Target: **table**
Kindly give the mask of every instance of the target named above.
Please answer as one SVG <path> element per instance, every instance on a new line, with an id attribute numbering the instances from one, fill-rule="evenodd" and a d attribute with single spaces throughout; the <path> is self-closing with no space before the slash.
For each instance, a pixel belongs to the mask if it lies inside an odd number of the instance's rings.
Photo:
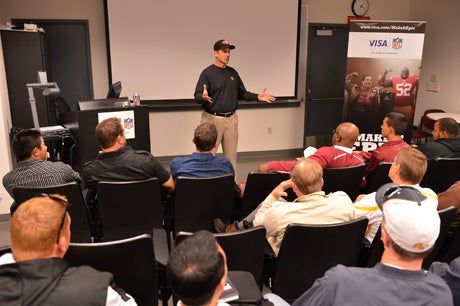
<path id="1" fill-rule="evenodd" d="M 434 120 L 438 120 L 442 118 L 449 117 L 454 119 L 455 120 L 460 124 L 460 113 L 428 113 L 426 116 L 430 119 Z"/>

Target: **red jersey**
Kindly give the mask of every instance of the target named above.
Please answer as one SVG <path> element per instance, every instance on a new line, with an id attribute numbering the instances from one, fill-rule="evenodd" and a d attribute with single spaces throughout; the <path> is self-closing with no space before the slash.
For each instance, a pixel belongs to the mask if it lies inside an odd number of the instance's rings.
<path id="1" fill-rule="evenodd" d="M 361 156 L 355 153 L 349 153 L 342 150 L 338 148 L 332 147 L 321 147 L 312 155 L 307 158 L 313 159 L 319 163 L 322 168 L 334 168 L 345 167 L 363 164 L 364 162 Z M 268 169 L 270 171 L 290 172 L 297 160 L 293 160 L 291 161 L 273 161 L 267 163 Z"/>
<path id="2" fill-rule="evenodd" d="M 412 75 L 404 79 L 399 76 L 392 76 L 391 78 L 393 91 L 395 95 L 394 102 L 394 106 L 413 106 L 415 99 L 415 94 L 414 90 L 418 84 L 419 76 L 417 75 Z"/>

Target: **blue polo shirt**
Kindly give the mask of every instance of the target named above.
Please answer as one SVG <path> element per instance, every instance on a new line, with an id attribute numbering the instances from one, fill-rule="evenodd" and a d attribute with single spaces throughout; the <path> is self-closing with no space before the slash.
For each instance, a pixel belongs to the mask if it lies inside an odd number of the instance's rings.
<path id="1" fill-rule="evenodd" d="M 175 181 L 179 176 L 190 177 L 207 177 L 218 176 L 228 174 L 234 174 L 234 169 L 229 159 L 215 156 L 211 153 L 200 153 L 194 152 L 191 156 L 174 158 L 171 162 L 170 167 L 170 173 Z"/>

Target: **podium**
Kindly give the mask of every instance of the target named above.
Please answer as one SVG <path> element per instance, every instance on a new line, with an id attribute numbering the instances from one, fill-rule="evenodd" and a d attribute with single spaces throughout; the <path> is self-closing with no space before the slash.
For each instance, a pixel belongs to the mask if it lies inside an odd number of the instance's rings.
<path id="1" fill-rule="evenodd" d="M 63 125 L 67 128 L 69 128 L 75 139 L 75 144 L 71 151 L 71 165 L 74 170 L 80 172 L 84 164 L 89 161 L 93 160 L 97 157 L 100 147 L 97 140 L 95 131 L 96 127 L 99 122 L 99 113 L 109 113 L 116 118 L 118 112 L 133 111 L 134 117 L 134 130 L 135 138 L 131 139 L 127 139 L 127 144 L 136 150 L 144 150 L 150 152 L 150 138 L 149 115 L 149 110 L 148 106 L 137 106 L 135 107 L 125 107 L 121 108 L 113 107 L 69 112 L 63 116 Z"/>

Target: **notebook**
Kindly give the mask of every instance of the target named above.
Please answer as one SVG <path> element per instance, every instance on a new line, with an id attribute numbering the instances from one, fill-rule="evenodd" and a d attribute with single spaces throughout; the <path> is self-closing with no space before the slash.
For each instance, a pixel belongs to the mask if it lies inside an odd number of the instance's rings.
<path id="1" fill-rule="evenodd" d="M 231 281 L 229 277 L 227 277 L 227 282 L 222 293 L 221 294 L 219 298 L 219 302 L 227 302 L 237 300 L 239 299 L 239 292 Z"/>

